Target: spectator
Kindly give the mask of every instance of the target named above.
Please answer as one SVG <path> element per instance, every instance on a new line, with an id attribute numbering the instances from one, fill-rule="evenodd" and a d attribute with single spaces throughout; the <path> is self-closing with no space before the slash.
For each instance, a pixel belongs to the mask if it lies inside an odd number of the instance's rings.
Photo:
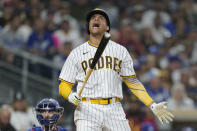
<path id="1" fill-rule="evenodd" d="M 185 88 L 183 84 L 177 84 L 173 86 L 171 90 L 172 95 L 168 100 L 168 108 L 172 110 L 179 109 L 194 109 L 194 102 L 191 98 L 187 97 L 187 92 L 186 94 Z"/>
<path id="2" fill-rule="evenodd" d="M 138 34 L 133 30 L 132 25 L 129 19 L 124 19 L 121 24 L 120 30 L 120 34 L 119 41 L 117 41 L 121 44 L 125 44 L 123 45 L 128 49 L 130 48 L 138 54 L 142 54 L 143 52 L 143 46 L 141 42 Z"/>
<path id="3" fill-rule="evenodd" d="M 191 64 L 191 74 L 187 73 L 189 72 L 183 72 L 181 76 L 182 82 L 185 86 L 185 89 L 189 98 L 191 98 L 195 103 L 196 108 L 197 106 L 197 94 L 196 96 L 197 92 L 197 64 Z M 187 75 L 189 74 L 190 78 L 188 80 Z"/>
<path id="4" fill-rule="evenodd" d="M 2 16 L 0 18 L 0 26 L 1 28 L 7 25 L 9 22 L 12 16 L 13 12 L 13 8 L 8 6 L 9 7 L 3 8 L 2 12 Z"/>
<path id="5" fill-rule="evenodd" d="M 34 23 L 34 30 L 31 35 L 30 35 L 27 43 L 27 47 L 28 51 L 29 51 L 34 54 L 42 57 L 48 59 L 52 60 L 53 58 L 53 56 L 56 52 L 54 40 L 51 33 L 46 30 L 45 26 L 44 21 L 43 21 L 39 18 L 37 18 Z M 30 71 L 40 75 L 44 77 L 50 78 L 52 77 L 52 73 L 51 68 L 42 64 L 36 63 L 32 61 L 30 65 Z"/>
<path id="6" fill-rule="evenodd" d="M 53 33 L 57 28 L 57 27 L 54 23 L 53 21 L 54 17 L 54 12 L 50 11 L 49 11 L 46 17 L 46 20 L 44 21 L 45 23 L 46 30 L 51 33 Z"/>
<path id="7" fill-rule="evenodd" d="M 79 32 L 80 28 L 79 22 L 76 20 L 76 18 L 71 15 L 71 13 L 70 4 L 68 2 L 62 1 L 60 7 L 59 11 L 55 14 L 54 19 L 55 20 L 53 20 L 56 25 L 61 25 L 61 24 L 65 19 L 69 21 L 71 29 L 72 30 L 76 31 L 74 32 Z"/>
<path id="8" fill-rule="evenodd" d="M 142 17 L 145 10 L 145 7 L 142 5 L 135 5 L 133 8 L 133 12 L 132 21 L 133 27 L 135 30 L 140 31 L 144 29 L 145 27 L 145 25 L 143 21 L 142 22 Z"/>
<path id="9" fill-rule="evenodd" d="M 151 27 L 151 30 L 152 36 L 154 40 L 158 45 L 162 45 L 165 44 L 165 39 L 171 37 L 171 35 L 169 31 L 163 27 L 161 20 L 161 16 L 157 13 L 154 19 L 154 23 Z"/>
<path id="10" fill-rule="evenodd" d="M 3 44 L 10 47 L 15 48 L 21 48 L 25 45 L 22 44 L 24 44 L 23 37 L 19 32 L 19 28 L 21 23 L 21 20 L 19 16 L 17 15 L 13 15 L 11 21 L 10 19 L 11 23 L 3 28 L 0 33 L 0 44 Z"/>
<path id="11" fill-rule="evenodd" d="M 29 128 L 30 128 L 34 125 L 38 125 L 38 124 L 35 117 L 32 113 L 33 111 L 31 107 L 28 107 L 24 94 L 20 92 L 16 92 L 14 96 L 14 99 L 12 107 L 11 115 L 11 119 L 10 121 L 11 123 L 17 131 L 25 131 Z"/>
<path id="12" fill-rule="evenodd" d="M 39 18 L 37 18 L 34 23 L 34 29 L 32 33 L 29 37 L 27 44 L 27 47 L 29 51 L 37 55 L 39 55 L 43 57 L 50 58 L 53 53 L 54 55 L 54 43 L 51 33 L 47 32 L 45 26 L 44 22 Z"/>
<path id="13" fill-rule="evenodd" d="M 54 32 L 54 37 L 56 37 L 58 42 L 58 49 L 64 48 L 63 47 L 66 42 L 70 42 L 74 44 L 71 46 L 76 47 L 77 43 L 81 43 L 80 41 L 82 40 L 78 31 L 72 30 L 71 25 L 69 21 L 70 20 L 65 19 L 64 20 L 61 24 L 61 25 L 60 29 Z"/>
<path id="14" fill-rule="evenodd" d="M 54 56 L 53 62 L 54 60 L 54 62 L 59 64 L 59 65 L 63 66 L 64 63 L 72 49 L 72 43 L 70 42 L 66 42 L 63 46 L 62 44 L 63 47 L 58 50 L 58 54 Z"/>
<path id="15" fill-rule="evenodd" d="M 21 40 L 24 42 L 23 45 L 25 42 L 25 45 L 29 37 L 32 32 L 32 28 L 30 26 L 28 21 L 24 19 L 21 25 L 18 30 L 19 34 L 22 36 L 23 36 Z"/>
<path id="16" fill-rule="evenodd" d="M 171 21 L 170 15 L 167 13 L 165 9 L 168 9 L 166 8 L 165 8 L 167 3 L 165 0 L 157 0 L 153 3 L 155 4 L 152 4 L 153 7 L 143 13 L 143 18 L 142 18 L 145 25 L 147 27 L 154 25 L 154 20 L 157 14 L 159 14 L 161 21 L 162 24 L 165 24 Z"/>
<path id="17" fill-rule="evenodd" d="M 171 55 L 169 56 L 168 57 L 168 69 L 171 73 L 171 75 L 172 83 L 176 83 L 180 82 L 181 70 L 183 68 L 182 65 L 182 61 L 178 55 Z"/>
<path id="18" fill-rule="evenodd" d="M 10 107 L 6 105 L 3 105 L 0 109 L 0 131 L 16 131 L 12 125 L 10 124 L 10 120 L 11 114 Z"/>
<path id="19" fill-rule="evenodd" d="M 161 74 L 159 73 L 161 73 L 159 69 L 155 68 L 154 68 L 150 70 L 147 74 L 150 81 L 151 82 L 147 83 L 145 87 L 146 87 L 147 91 L 153 99 L 157 102 L 166 101 L 169 97 L 169 91 L 166 87 L 165 89 L 161 84 L 160 77 Z"/>
<path id="20" fill-rule="evenodd" d="M 24 42 L 24 37 L 21 32 L 20 29 L 21 22 L 21 18 L 17 15 L 16 14 L 12 16 L 10 24 L 9 24 L 3 28 L 0 32 L 0 45 L 6 46 L 5 47 L 5 48 L 14 49 L 18 49 L 22 50 L 24 46 L 25 40 Z M 15 56 L 11 51 L 5 50 L 4 51 L 2 54 L 3 58 L 7 63 L 15 65 L 19 67 L 21 67 L 22 63 L 22 58 L 18 56 Z"/>

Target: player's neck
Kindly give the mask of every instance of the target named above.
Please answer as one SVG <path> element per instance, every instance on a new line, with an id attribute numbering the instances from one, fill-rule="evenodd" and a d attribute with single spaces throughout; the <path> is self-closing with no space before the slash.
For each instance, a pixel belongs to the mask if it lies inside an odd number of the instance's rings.
<path id="1" fill-rule="evenodd" d="M 94 35 L 96 36 L 90 35 L 89 40 L 89 42 L 93 44 L 98 47 L 103 35 Z"/>

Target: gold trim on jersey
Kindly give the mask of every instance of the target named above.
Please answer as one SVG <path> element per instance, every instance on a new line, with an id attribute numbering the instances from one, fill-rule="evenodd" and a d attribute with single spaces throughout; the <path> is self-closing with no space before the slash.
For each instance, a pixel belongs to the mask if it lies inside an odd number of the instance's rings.
<path id="1" fill-rule="evenodd" d="M 89 41 L 88 40 L 88 44 L 94 47 L 98 48 L 99 47 L 95 45 Z"/>
<path id="2" fill-rule="evenodd" d="M 58 80 L 63 81 L 64 81 L 73 85 L 76 83 L 72 83 L 67 81 L 60 78 L 58 78 Z"/>
<path id="3" fill-rule="evenodd" d="M 136 75 L 126 76 L 121 76 L 123 75 L 119 76 L 123 78 L 136 77 Z"/>
<path id="4" fill-rule="evenodd" d="M 125 83 L 131 92 L 140 100 L 148 107 L 154 102 L 152 98 L 151 98 L 142 84 L 139 84 L 131 83 L 126 80 L 124 80 Z"/>

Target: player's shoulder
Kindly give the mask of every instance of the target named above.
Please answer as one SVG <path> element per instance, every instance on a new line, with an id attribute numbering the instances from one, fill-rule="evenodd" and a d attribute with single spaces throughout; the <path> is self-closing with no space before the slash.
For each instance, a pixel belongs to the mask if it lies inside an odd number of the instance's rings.
<path id="1" fill-rule="evenodd" d="M 109 44 L 110 48 L 116 48 L 122 50 L 127 50 L 125 47 L 118 43 L 114 41 L 110 40 L 109 41 L 108 46 Z"/>
<path id="2" fill-rule="evenodd" d="M 72 51 L 74 54 L 74 52 L 78 52 L 84 48 L 88 48 L 87 47 L 88 42 L 84 42 L 84 43 L 74 48 Z"/>
<path id="3" fill-rule="evenodd" d="M 67 129 L 61 126 L 58 126 L 58 131 L 69 131 Z"/>
<path id="4" fill-rule="evenodd" d="M 32 128 L 27 130 L 28 131 L 43 131 L 41 127 L 39 126 L 33 126 Z M 61 126 L 58 126 L 58 130 L 56 131 L 69 131 L 67 129 Z"/>
<path id="5" fill-rule="evenodd" d="M 27 130 L 28 131 L 43 131 L 41 127 L 39 126 L 33 126 L 32 128 Z"/>

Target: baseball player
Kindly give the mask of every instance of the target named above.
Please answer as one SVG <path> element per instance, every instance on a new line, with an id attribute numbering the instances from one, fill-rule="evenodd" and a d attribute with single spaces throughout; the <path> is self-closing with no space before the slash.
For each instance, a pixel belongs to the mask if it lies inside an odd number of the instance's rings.
<path id="1" fill-rule="evenodd" d="M 172 121 L 173 115 L 166 110 L 166 102 L 159 103 L 155 103 L 151 98 L 146 91 L 144 87 L 141 83 L 136 77 L 135 72 L 133 68 L 133 61 L 125 47 L 110 40 L 108 43 L 93 72 L 89 78 L 80 98 L 78 93 L 81 88 L 87 72 L 93 59 L 95 53 L 104 33 L 110 31 L 110 21 L 107 15 L 104 10 L 96 8 L 87 14 L 87 31 L 89 34 L 89 40 L 83 44 L 73 50 L 69 55 L 61 71 L 59 78 L 61 82 L 59 86 L 59 93 L 66 99 L 71 103 L 77 106 L 74 115 L 74 121 L 76 125 L 78 131 L 130 131 L 130 128 L 121 104 L 119 101 L 123 98 L 122 87 L 122 80 L 126 83 L 132 93 L 136 95 L 147 107 L 149 107 L 162 123 Z M 78 83 L 77 88 L 77 92 L 72 92 L 72 87 L 76 80 Z"/>
<path id="2" fill-rule="evenodd" d="M 59 104 L 55 99 L 51 98 L 46 98 L 42 100 L 36 105 L 35 112 L 36 110 L 36 115 L 37 119 L 41 126 L 35 126 L 28 130 L 29 131 L 66 131 L 68 130 L 60 126 L 57 126 L 57 122 L 62 115 L 64 110 L 64 109 L 62 106 L 61 108 Z"/>

